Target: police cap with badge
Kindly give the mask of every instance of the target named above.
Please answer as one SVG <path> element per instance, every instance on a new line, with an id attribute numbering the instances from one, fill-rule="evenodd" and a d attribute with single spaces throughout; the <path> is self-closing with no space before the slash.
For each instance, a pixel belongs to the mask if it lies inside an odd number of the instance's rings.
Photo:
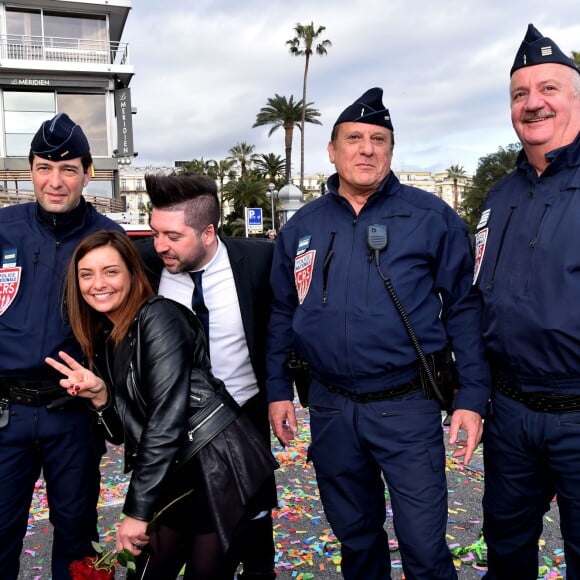
<path id="1" fill-rule="evenodd" d="M 580 73 L 579 69 L 572 59 L 563 53 L 553 40 L 547 37 L 543 37 L 541 33 L 531 24 L 529 24 L 525 37 L 517 53 L 512 67 L 510 71 L 510 78 L 516 70 L 526 67 L 549 63 L 559 64 L 567 66 L 575 70 Z"/>
<path id="2" fill-rule="evenodd" d="M 82 129 L 78 124 L 74 123 L 66 113 L 60 113 L 51 119 L 46 121 L 42 124 L 32 140 L 31 145 L 31 153 L 41 158 L 53 161 L 63 161 L 82 157 L 90 153 L 90 148 L 89 143 Z"/>
<path id="3" fill-rule="evenodd" d="M 344 110 L 339 116 L 334 125 L 333 131 L 336 126 L 345 122 L 355 122 L 371 124 L 381 126 L 394 131 L 389 112 L 382 103 L 383 89 L 376 87 L 368 90 Z"/>

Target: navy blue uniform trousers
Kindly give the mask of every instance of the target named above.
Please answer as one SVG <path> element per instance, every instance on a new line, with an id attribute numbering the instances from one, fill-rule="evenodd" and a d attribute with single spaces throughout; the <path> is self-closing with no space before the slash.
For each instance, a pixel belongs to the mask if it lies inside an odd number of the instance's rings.
<path id="1" fill-rule="evenodd" d="M 384 580 L 390 578 L 391 570 L 388 539 L 384 526 L 386 517 L 385 481 L 390 494 L 395 532 L 398 538 L 403 568 L 407 580 L 451 580 L 458 577 L 445 538 L 448 511 L 444 445 L 440 408 L 434 400 L 425 400 L 419 392 L 402 399 L 369 403 L 356 403 L 345 397 L 331 393 L 317 382 L 313 380 L 309 397 L 312 444 L 310 450 L 326 516 L 342 546 L 342 572 L 346 580 Z"/>
<path id="2" fill-rule="evenodd" d="M 35 483 L 42 471 L 46 484 L 50 521 L 54 528 L 52 552 L 52 580 L 70 580 L 68 566 L 72 561 L 94 553 L 90 541 L 98 540 L 97 525 L 97 505 L 100 483 L 99 465 L 104 443 L 90 432 L 88 411 L 81 401 L 75 401 L 71 408 L 49 411 L 45 408 L 11 404 L 9 423 L 0 433 L 0 579 L 5 580 L 17 580 L 19 569 L 19 560 L 27 527 L 29 511 Z"/>
<path id="3" fill-rule="evenodd" d="M 560 516 L 560 525 L 564 544 L 567 579 L 580 580 L 580 412 L 556 414 L 536 412 L 496 391 L 492 396 L 491 411 L 486 420 L 484 434 L 485 491 L 483 500 L 484 518 L 484 534 L 488 548 L 488 580 L 536 580 L 538 573 L 538 543 L 542 530 L 543 515 L 550 509 L 551 500 L 556 493 Z"/>

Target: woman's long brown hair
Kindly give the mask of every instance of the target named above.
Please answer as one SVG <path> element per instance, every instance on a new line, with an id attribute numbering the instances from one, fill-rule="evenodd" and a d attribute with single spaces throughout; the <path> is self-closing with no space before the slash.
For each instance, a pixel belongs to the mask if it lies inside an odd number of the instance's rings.
<path id="1" fill-rule="evenodd" d="M 117 231 L 100 230 L 89 235 L 79 243 L 73 254 L 67 270 L 64 293 L 65 297 L 65 307 L 73 332 L 83 351 L 87 364 L 92 365 L 94 354 L 94 346 L 97 335 L 103 327 L 106 320 L 105 315 L 96 311 L 87 304 L 80 292 L 78 278 L 78 263 L 87 253 L 99 247 L 110 246 L 118 251 L 130 274 L 131 280 L 131 286 L 126 303 L 122 307 L 120 319 L 114 324 L 110 339 L 116 348 L 126 334 L 140 307 L 154 292 L 147 278 L 142 260 L 134 244 L 127 235 Z"/>

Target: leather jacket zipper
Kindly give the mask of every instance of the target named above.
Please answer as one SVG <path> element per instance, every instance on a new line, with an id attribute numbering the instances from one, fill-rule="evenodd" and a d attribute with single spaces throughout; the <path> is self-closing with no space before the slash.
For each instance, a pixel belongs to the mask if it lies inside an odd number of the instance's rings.
<path id="1" fill-rule="evenodd" d="M 193 428 L 187 432 L 188 440 L 193 442 L 193 437 L 196 431 L 200 429 L 206 423 L 217 413 L 224 407 L 224 403 L 220 403 L 210 414 L 197 425 Z"/>
<path id="2" fill-rule="evenodd" d="M 114 436 L 103 417 L 103 410 L 96 410 L 96 412 L 98 416 L 98 424 L 102 425 L 106 430 L 108 434 L 111 439 L 114 439 Z"/>

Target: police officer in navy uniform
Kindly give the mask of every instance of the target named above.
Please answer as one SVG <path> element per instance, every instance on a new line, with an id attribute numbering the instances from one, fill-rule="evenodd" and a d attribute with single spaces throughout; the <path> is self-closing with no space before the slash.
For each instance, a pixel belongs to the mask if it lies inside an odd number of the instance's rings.
<path id="1" fill-rule="evenodd" d="M 489 579 L 536 579 L 538 572 L 538 543 L 542 530 L 542 519 L 556 493 L 565 554 L 567 578 L 580 579 L 580 316 L 578 312 L 580 289 L 580 75 L 576 64 L 530 23 L 511 70 L 510 94 L 512 124 L 523 146 L 513 171 L 490 190 L 475 237 L 478 259 L 474 276 L 484 298 L 484 331 L 491 362 L 493 383 L 491 407 L 484 434 L 485 489 L 484 498 L 484 533 L 488 547 Z"/>
<path id="2" fill-rule="evenodd" d="M 466 438 L 454 453 L 468 463 L 480 437 L 489 391 L 489 377 L 481 331 L 481 300 L 473 285 L 473 256 L 466 226 L 449 206 L 432 194 L 399 183 L 391 168 L 394 141 L 391 117 L 382 102 L 382 89 L 372 88 L 343 111 L 334 126 L 327 151 L 338 172 L 328 179 L 328 193 L 303 207 L 281 230 L 276 242 L 271 282 L 275 296 L 269 329 L 268 378 L 269 415 L 274 434 L 287 446 L 297 430 L 291 378 L 285 362 L 293 348 L 309 364 L 313 378 L 309 395 L 312 444 L 310 448 L 325 513 L 342 546 L 342 572 L 348 580 L 382 580 L 390 577 L 389 543 L 384 528 L 386 514 L 384 481 L 389 489 L 404 573 L 407 579 L 448 580 L 458 577 L 445 538 L 447 518 L 447 487 L 445 473 L 445 452 L 440 405 L 420 377 L 418 357 L 401 317 L 384 285 L 389 278 L 426 356 L 453 346 L 461 379 L 450 430 L 450 443 L 458 443 L 458 430 L 464 430 Z M 368 243 L 384 225 L 384 237 Z"/>
<path id="3" fill-rule="evenodd" d="M 61 350 L 82 356 L 62 308 L 62 285 L 65 268 L 75 246 L 87 233 L 100 229 L 122 229 L 118 225 L 98 213 L 81 195 L 90 180 L 92 161 L 89 144 L 83 130 L 63 112 L 42 124 L 32 141 L 29 160 L 36 201 L 0 209 L 0 409 L 0 577 L 4 580 L 14 580 L 18 577 L 20 557 L 34 486 L 42 470 L 46 482 L 51 523 L 54 527 L 52 555 L 52 580 L 69 580 L 68 564 L 73 561 L 94 553 L 90 541 L 98 540 L 96 507 L 100 485 L 99 462 L 105 446 L 91 432 L 88 410 L 82 402 L 63 394 L 57 373 L 45 364 L 45 356 L 56 357 Z"/>

